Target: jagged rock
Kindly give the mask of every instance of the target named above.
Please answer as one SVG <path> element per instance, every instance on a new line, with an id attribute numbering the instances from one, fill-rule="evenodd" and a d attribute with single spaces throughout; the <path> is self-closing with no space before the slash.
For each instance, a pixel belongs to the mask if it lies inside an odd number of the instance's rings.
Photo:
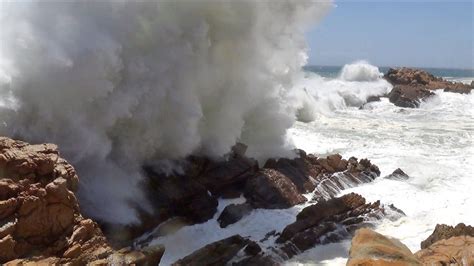
<path id="1" fill-rule="evenodd" d="M 409 68 L 403 68 L 393 69 L 391 68 L 383 77 L 393 85 L 406 85 L 410 87 L 422 87 L 427 90 L 432 90 L 443 89 L 446 91 L 460 93 L 470 93 L 474 86 L 465 84 L 458 82 L 452 82 L 444 80 L 440 77 L 436 77 L 428 72 L 422 70 Z"/>
<path id="2" fill-rule="evenodd" d="M 231 204 L 225 207 L 221 214 L 220 215 L 217 220 L 219 223 L 221 228 L 224 228 L 231 224 L 232 224 L 238 221 L 242 218 L 250 213 L 253 209 L 251 205 L 247 203 L 242 203 L 244 204 Z"/>
<path id="3" fill-rule="evenodd" d="M 291 181 L 292 180 L 277 170 L 269 169 L 261 169 L 258 173 L 251 177 L 247 182 L 244 195 L 252 206 L 256 208 L 264 208 L 271 209 L 286 208 L 305 202 L 306 198 L 299 193 L 295 184 Z"/>
<path id="4" fill-rule="evenodd" d="M 440 240 L 431 245 L 430 246 L 415 253 L 415 256 L 421 261 L 423 265 L 474 265 L 474 237 L 470 236 L 463 235 Z"/>
<path id="5" fill-rule="evenodd" d="M 81 264 L 91 263 L 101 260 L 105 260 L 118 253 L 111 248 L 98 225 L 92 220 L 83 218 L 80 212 L 78 203 L 74 194 L 78 184 L 78 177 L 73 167 L 65 160 L 60 157 L 56 146 L 51 144 L 32 145 L 0 136 L 0 262 L 9 265 L 29 263 L 62 264 L 68 263 Z M 159 254 L 135 250 L 131 250 L 123 254 L 132 253 L 144 259 L 158 263 L 163 253 Z"/>
<path id="6" fill-rule="evenodd" d="M 172 264 L 174 266 L 178 266 L 185 265 L 190 266 L 197 265 L 201 266 L 210 265 L 227 265 L 230 261 L 237 260 L 236 255 L 242 250 L 246 250 L 247 258 L 241 258 L 244 259 L 248 259 L 254 256 L 260 252 L 260 251 L 255 254 L 257 244 L 254 242 L 244 238 L 239 235 L 235 235 L 228 238 L 218 241 L 209 244 L 187 256 L 179 260 Z M 251 245 L 250 252 L 248 250 L 249 245 Z M 248 264 L 240 264 L 243 265 L 250 265 Z"/>
<path id="7" fill-rule="evenodd" d="M 419 107 L 420 103 L 435 94 L 427 89 L 421 86 L 420 86 L 395 85 L 391 91 L 388 95 L 389 101 L 396 105 L 396 106 L 410 108 L 415 108 Z"/>
<path id="8" fill-rule="evenodd" d="M 370 229 L 363 228 L 358 230 L 357 230 L 352 240 L 347 265 L 350 266 L 357 266 L 362 265 L 366 266 L 391 265 L 422 265 L 418 260 L 406 246 L 397 239 L 389 238 Z"/>
<path id="9" fill-rule="evenodd" d="M 448 239 L 452 237 L 459 236 L 469 236 L 474 237 L 474 227 L 460 223 L 454 227 L 442 224 L 437 224 L 432 234 L 425 240 L 421 242 L 421 247 L 422 249 L 426 248 L 430 246 L 434 243 L 443 239 Z"/>
<path id="10" fill-rule="evenodd" d="M 398 168 L 395 170 L 389 175 L 384 178 L 390 179 L 401 180 L 406 180 L 410 178 L 404 171 L 399 168 Z"/>
<path id="11" fill-rule="evenodd" d="M 285 227 L 277 241 L 283 244 L 282 250 L 289 258 L 316 245 L 321 244 L 338 241 L 347 237 L 359 227 L 369 224 L 371 220 L 382 218 L 385 213 L 384 208 L 380 206 L 380 202 L 371 203 L 367 204 L 362 196 L 354 193 L 350 193 L 338 198 L 334 198 L 326 201 L 324 200 L 303 209 L 297 216 L 297 220 L 293 223 Z"/>

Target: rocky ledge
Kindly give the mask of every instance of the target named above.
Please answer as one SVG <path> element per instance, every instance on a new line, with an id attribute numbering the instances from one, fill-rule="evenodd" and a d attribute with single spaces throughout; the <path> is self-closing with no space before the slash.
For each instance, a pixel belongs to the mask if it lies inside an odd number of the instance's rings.
<path id="1" fill-rule="evenodd" d="M 403 244 L 396 239 L 385 236 L 366 228 L 358 230 L 353 238 L 347 265 L 351 266 L 360 265 L 370 266 L 383 265 L 474 265 L 474 244 L 473 227 L 459 224 L 455 227 L 444 225 L 437 225 L 435 231 L 424 241 L 421 244 L 422 249 L 414 254 Z"/>
<path id="2" fill-rule="evenodd" d="M 467 94 L 471 92 L 474 87 L 473 82 L 469 85 L 457 82 L 452 82 L 444 80 L 440 77 L 436 77 L 428 72 L 422 70 L 404 67 L 396 69 L 391 68 L 383 77 L 394 86 L 388 96 L 390 101 L 394 104 L 401 107 L 408 107 L 413 108 L 418 107 L 421 102 L 436 94 L 431 91 L 440 89 L 444 89 L 444 91 L 450 92 Z"/>
<path id="3" fill-rule="evenodd" d="M 114 242 L 127 243 L 147 231 L 154 229 L 160 224 L 171 219 L 178 222 L 180 226 L 201 223 L 213 218 L 217 211 L 218 198 L 237 198 L 243 195 L 246 199 L 246 203 L 227 206 L 218 218 L 222 228 L 240 220 L 257 208 L 274 209 L 281 209 L 290 207 L 308 201 L 303 194 L 315 191 L 313 201 L 332 198 L 343 189 L 372 181 L 381 174 L 378 167 L 366 159 L 359 159 L 352 157 L 347 160 L 336 154 L 321 158 L 298 150 L 295 158 L 291 159 L 284 158 L 270 159 L 261 168 L 256 161 L 245 156 L 246 146 L 239 143 L 227 157 L 218 161 L 203 157 L 191 156 L 184 161 L 183 173 L 167 175 L 159 173 L 154 169 L 150 167 L 145 168 L 148 179 L 144 185 L 150 200 L 154 205 L 154 212 L 150 214 L 142 211 L 142 224 L 135 226 L 104 225 L 107 235 L 114 239 Z M 158 230 L 149 238 L 164 235 L 166 230 Z"/>
<path id="4" fill-rule="evenodd" d="M 96 222 L 85 218 L 81 215 L 79 206 L 74 193 L 77 189 L 79 180 L 74 168 L 65 160 L 59 156 L 58 148 L 52 144 L 32 145 L 0 136 L 0 263 L 7 265 L 19 265 L 30 262 L 50 265 L 70 263 L 76 265 L 82 265 L 90 263 L 103 265 L 110 264 L 128 264 L 157 265 L 164 251 L 162 246 L 151 247 L 141 250 L 126 248 L 116 251 L 110 245 Z"/>

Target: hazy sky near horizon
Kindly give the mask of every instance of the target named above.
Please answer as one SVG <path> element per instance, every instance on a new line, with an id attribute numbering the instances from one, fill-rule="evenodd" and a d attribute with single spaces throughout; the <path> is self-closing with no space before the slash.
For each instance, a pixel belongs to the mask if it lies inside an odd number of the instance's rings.
<path id="1" fill-rule="evenodd" d="M 474 17 L 474 0 L 456 1 L 348 1 L 335 1 L 336 5 L 320 23 L 307 33 L 307 38 L 310 46 L 309 59 L 309 65 L 342 65 L 358 60 L 367 60 L 371 63 L 380 66 L 445 67 L 452 68 L 474 68 Z"/>

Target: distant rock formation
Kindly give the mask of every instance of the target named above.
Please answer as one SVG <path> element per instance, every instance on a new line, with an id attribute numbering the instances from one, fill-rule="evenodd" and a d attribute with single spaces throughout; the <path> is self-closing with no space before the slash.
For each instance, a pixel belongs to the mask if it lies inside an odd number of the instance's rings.
<path id="1" fill-rule="evenodd" d="M 443 91 L 467 94 L 470 93 L 473 88 L 473 84 L 469 85 L 457 82 L 452 82 L 444 80 L 440 77 L 437 77 L 425 71 L 417 69 L 403 67 L 396 69 L 391 68 L 383 77 L 394 86 L 388 96 L 390 101 L 396 105 L 402 107 L 406 107 L 413 108 L 418 107 L 421 102 L 434 95 L 436 95 L 431 90 L 445 89 Z"/>
<path id="2" fill-rule="evenodd" d="M 351 266 L 360 265 L 372 266 L 381 265 L 474 265 L 474 246 L 473 227 L 459 224 L 455 227 L 444 225 L 437 225 L 435 231 L 421 244 L 422 249 L 414 254 L 404 245 L 398 240 L 381 235 L 369 229 L 359 229 L 352 240 L 349 258 L 347 265 Z"/>
<path id="3" fill-rule="evenodd" d="M 77 189 L 79 179 L 73 167 L 65 160 L 60 157 L 56 146 L 52 144 L 32 145 L 0 136 L 0 263 L 8 265 L 16 265 L 29 262 L 48 264 L 62 264 L 69 263 L 80 265 L 94 262 L 105 264 L 111 263 L 157 265 L 165 249 L 160 246 L 147 248 L 142 250 L 123 249 L 118 252 L 111 248 L 97 223 L 82 216 L 74 193 Z"/>

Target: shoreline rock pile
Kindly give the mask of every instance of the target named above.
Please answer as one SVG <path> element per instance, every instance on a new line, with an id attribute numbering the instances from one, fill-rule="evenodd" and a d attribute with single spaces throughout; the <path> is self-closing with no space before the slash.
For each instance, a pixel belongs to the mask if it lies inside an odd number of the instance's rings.
<path id="1" fill-rule="evenodd" d="M 444 80 L 440 77 L 437 77 L 425 71 L 417 69 L 403 67 L 395 69 L 391 68 L 388 71 L 384 76 L 385 79 L 393 85 L 393 89 L 388 95 L 389 101 L 398 106 L 403 107 L 414 108 L 419 107 L 421 102 L 435 95 L 434 90 L 442 89 L 447 92 L 451 92 L 465 94 L 469 94 L 474 87 L 472 83 L 469 85 L 458 82 L 452 82 Z"/>

